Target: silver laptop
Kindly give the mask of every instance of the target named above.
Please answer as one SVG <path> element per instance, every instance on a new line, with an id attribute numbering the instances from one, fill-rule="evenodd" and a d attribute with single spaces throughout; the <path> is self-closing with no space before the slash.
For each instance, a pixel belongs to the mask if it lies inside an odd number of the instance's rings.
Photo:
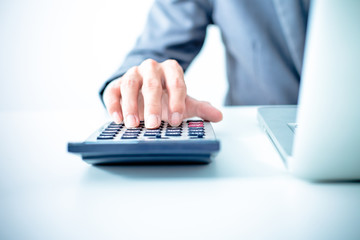
<path id="1" fill-rule="evenodd" d="M 308 30 L 298 106 L 280 106 L 259 108 L 258 117 L 260 123 L 283 158 L 288 168 L 294 175 L 311 180 L 351 180 L 360 179 L 360 0 L 345 0 L 341 1 L 335 0 L 312 1 Z"/>

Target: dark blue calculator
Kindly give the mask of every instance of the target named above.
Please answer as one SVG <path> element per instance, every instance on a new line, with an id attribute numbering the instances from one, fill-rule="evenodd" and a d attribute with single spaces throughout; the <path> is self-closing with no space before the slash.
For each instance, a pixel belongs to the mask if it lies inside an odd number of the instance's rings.
<path id="1" fill-rule="evenodd" d="M 181 122 L 183 123 L 177 127 L 172 127 L 166 122 L 162 121 L 160 127 L 156 129 L 148 129 L 144 127 L 144 123 L 142 120 L 137 128 L 126 128 L 124 124 L 117 124 L 113 122 L 106 123 L 83 142 L 72 142 L 68 143 L 68 152 L 81 155 L 82 159 L 91 164 L 145 164 L 162 163 L 166 164 L 171 163 L 181 164 L 192 163 L 209 163 L 213 157 L 220 149 L 220 144 L 216 137 L 210 122 L 194 119 Z"/>

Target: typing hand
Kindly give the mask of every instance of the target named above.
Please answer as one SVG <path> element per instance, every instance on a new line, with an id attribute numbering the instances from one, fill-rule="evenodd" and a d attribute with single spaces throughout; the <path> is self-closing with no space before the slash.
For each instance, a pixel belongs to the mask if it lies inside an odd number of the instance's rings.
<path id="1" fill-rule="evenodd" d="M 106 87 L 103 97 L 106 108 L 116 123 L 124 121 L 125 125 L 129 128 L 138 126 L 140 120 L 145 120 L 145 128 L 156 128 L 160 126 L 161 120 L 167 121 L 173 126 L 177 126 L 181 123 L 183 119 L 196 116 L 212 122 L 217 122 L 222 120 L 222 113 L 207 102 L 196 100 L 187 95 L 182 67 L 174 60 L 169 60 L 159 63 L 151 59 L 143 61 L 141 65 L 131 68 L 120 78 L 113 81 Z"/>

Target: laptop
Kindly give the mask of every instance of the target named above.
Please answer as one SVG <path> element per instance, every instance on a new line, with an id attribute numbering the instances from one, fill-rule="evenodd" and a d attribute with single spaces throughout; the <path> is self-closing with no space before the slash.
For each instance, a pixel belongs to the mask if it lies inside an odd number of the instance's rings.
<path id="1" fill-rule="evenodd" d="M 306 42 L 298 106 L 285 106 L 263 107 L 258 109 L 258 118 L 259 122 L 280 154 L 290 172 L 299 177 L 315 181 L 359 180 L 360 176 L 360 26 L 360 1 L 352 0 L 339 1 L 335 0 L 315 1 L 311 2 L 309 25 Z"/>

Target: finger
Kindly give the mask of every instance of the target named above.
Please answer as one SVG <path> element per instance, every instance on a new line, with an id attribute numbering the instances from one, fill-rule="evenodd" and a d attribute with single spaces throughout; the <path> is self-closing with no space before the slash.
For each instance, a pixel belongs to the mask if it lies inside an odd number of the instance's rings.
<path id="1" fill-rule="evenodd" d="M 152 59 L 148 59 L 143 62 L 139 67 L 142 75 L 143 81 L 142 88 L 142 92 L 144 99 L 144 110 L 145 128 L 156 128 L 160 126 L 161 118 L 161 101 L 163 88 L 162 87 L 162 76 L 160 67 L 158 63 Z"/>
<path id="2" fill-rule="evenodd" d="M 174 60 L 167 60 L 161 64 L 164 76 L 166 89 L 167 89 L 169 97 L 168 104 L 168 118 L 170 125 L 174 126 L 178 126 L 182 122 L 184 114 L 185 106 L 186 90 L 186 86 L 184 80 L 184 74 L 181 66 Z"/>
<path id="3" fill-rule="evenodd" d="M 119 123 L 121 123 L 123 120 L 122 112 L 120 102 L 121 97 L 119 84 L 119 80 L 113 80 L 106 88 L 103 97 L 104 103 L 109 114 L 112 118 L 114 122 Z"/>
<path id="4" fill-rule="evenodd" d="M 132 67 L 134 68 L 129 69 L 125 75 L 121 79 L 120 90 L 122 98 L 121 101 L 124 120 L 126 127 L 131 128 L 139 126 L 138 105 L 138 96 L 141 85 L 142 79 L 137 67 Z"/>
<path id="5" fill-rule="evenodd" d="M 223 118 L 221 111 L 220 111 L 214 107 L 209 103 L 208 102 L 195 100 L 195 99 L 188 96 L 186 98 L 186 104 L 187 118 L 196 116 L 209 121 L 214 122 L 218 122 L 222 120 Z"/>

